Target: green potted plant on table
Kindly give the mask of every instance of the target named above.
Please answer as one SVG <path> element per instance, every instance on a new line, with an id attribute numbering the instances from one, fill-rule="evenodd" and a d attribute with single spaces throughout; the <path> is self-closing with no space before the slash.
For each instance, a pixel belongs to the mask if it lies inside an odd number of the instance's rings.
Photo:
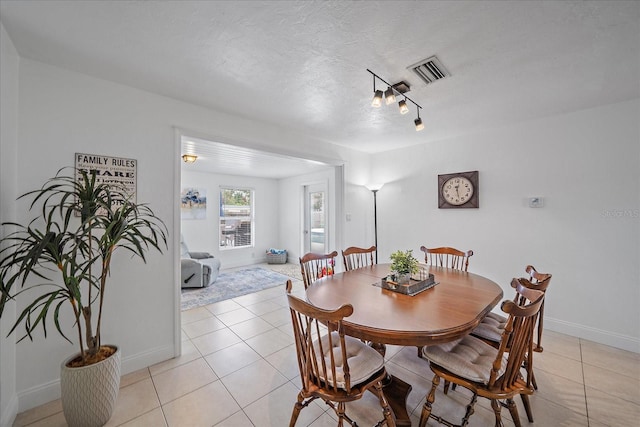
<path id="1" fill-rule="evenodd" d="M 419 270 L 419 263 L 417 259 L 413 257 L 412 250 L 401 251 L 399 250 L 392 253 L 390 256 L 392 262 L 390 269 L 398 284 L 409 283 L 411 275 L 417 273 Z"/>
<path id="2" fill-rule="evenodd" d="M 74 321 L 70 329 L 75 330 L 80 352 L 61 364 L 61 394 L 65 418 L 70 426 L 102 426 L 109 420 L 114 408 L 120 381 L 120 352 L 117 346 L 101 343 L 101 329 L 105 308 L 103 304 L 114 253 L 118 248 L 146 262 L 146 252 L 153 249 L 160 251 L 166 247 L 167 227 L 147 205 L 132 202 L 123 185 L 100 183 L 95 172 L 76 171 L 78 177 L 64 175 L 64 171 L 71 168 L 63 168 L 39 189 L 23 194 L 20 198 L 31 199 L 29 209 L 38 213 L 27 225 L 4 223 L 16 230 L 0 240 L 0 279 L 1 284 L 0 317 L 9 301 L 18 298 L 26 305 L 17 317 L 10 334 L 23 324 L 25 333 L 18 340 L 33 339 L 32 333 L 40 326 L 46 339 L 47 333 L 47 321 L 50 317 L 60 335 L 73 344 L 60 317 L 63 307 L 71 309 Z"/>

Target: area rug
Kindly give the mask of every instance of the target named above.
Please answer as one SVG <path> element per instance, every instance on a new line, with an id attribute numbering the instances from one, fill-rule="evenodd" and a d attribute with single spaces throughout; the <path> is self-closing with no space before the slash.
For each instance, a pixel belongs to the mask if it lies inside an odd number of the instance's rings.
<path id="1" fill-rule="evenodd" d="M 182 289 L 181 296 L 181 310 L 183 311 L 248 294 L 280 285 L 284 286 L 289 277 L 285 275 L 269 270 L 262 268 L 255 267 L 219 274 L 217 281 L 205 288 L 188 288 Z"/>
<path id="2" fill-rule="evenodd" d="M 287 263 L 285 264 L 267 264 L 263 266 L 277 272 L 302 281 L 301 269 L 300 271 L 300 264 Z"/>

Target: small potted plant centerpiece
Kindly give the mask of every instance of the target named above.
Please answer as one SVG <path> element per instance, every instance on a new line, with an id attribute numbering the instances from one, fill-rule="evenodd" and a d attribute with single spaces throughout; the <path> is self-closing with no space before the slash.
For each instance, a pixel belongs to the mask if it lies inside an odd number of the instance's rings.
<path id="1" fill-rule="evenodd" d="M 103 303 L 114 252 L 119 249 L 146 262 L 146 252 L 153 249 L 160 251 L 166 247 L 167 230 L 165 225 L 146 204 L 134 204 L 123 185 L 99 182 L 94 171 L 78 170 L 69 176 L 64 175 L 64 167 L 39 189 L 24 194 L 20 198 L 31 199 L 29 209 L 37 214 L 34 219 L 24 225 L 13 223 L 2 224 L 16 230 L 0 240 L 0 318 L 9 300 L 19 299 L 24 308 L 15 321 L 10 334 L 23 324 L 24 332 L 19 341 L 28 338 L 33 340 L 33 332 L 40 326 L 46 339 L 47 333 L 46 323 L 51 317 L 59 334 L 72 344 L 70 337 L 75 337 L 79 352 L 61 363 L 61 395 L 64 414 L 69 426 L 91 427 L 104 425 L 112 415 L 120 384 L 120 351 L 117 345 L 101 343 L 101 326 L 107 310 Z M 61 314 L 65 306 L 72 314 L 72 320 Z M 68 326 L 74 334 L 63 331 Z"/>
<path id="2" fill-rule="evenodd" d="M 412 250 L 401 251 L 399 250 L 392 253 L 390 256 L 392 262 L 390 269 L 396 280 L 395 281 L 399 284 L 404 284 L 409 283 L 411 275 L 418 273 L 419 269 L 419 263 L 417 259 L 413 257 Z"/>

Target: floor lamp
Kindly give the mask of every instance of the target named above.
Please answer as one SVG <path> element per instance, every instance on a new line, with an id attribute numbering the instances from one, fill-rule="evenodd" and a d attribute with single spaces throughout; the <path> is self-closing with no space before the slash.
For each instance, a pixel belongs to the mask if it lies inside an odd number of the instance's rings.
<path id="1" fill-rule="evenodd" d="M 377 183 L 379 184 L 370 184 L 366 186 L 373 194 L 374 206 L 374 233 L 376 252 L 375 257 L 375 261 L 377 265 L 378 261 L 378 252 L 377 229 L 377 192 L 381 189 L 384 184 Z"/>

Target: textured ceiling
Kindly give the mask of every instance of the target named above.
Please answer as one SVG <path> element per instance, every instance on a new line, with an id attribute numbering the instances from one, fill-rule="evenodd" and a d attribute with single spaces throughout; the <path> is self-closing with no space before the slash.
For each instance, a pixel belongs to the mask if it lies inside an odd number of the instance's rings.
<path id="1" fill-rule="evenodd" d="M 282 127 L 357 150 L 376 152 L 466 134 L 504 125 L 640 97 L 640 2 L 596 1 L 458 1 L 390 2 L 158 1 L 0 1 L 0 18 L 21 56 L 40 61 Z M 403 80 L 412 85 L 409 96 L 423 106 L 424 132 L 414 131 L 415 110 L 402 117 L 395 107 L 371 108 L 372 80 L 367 67 L 392 83 Z M 436 53 L 452 76 L 426 87 L 407 67 Z"/>

